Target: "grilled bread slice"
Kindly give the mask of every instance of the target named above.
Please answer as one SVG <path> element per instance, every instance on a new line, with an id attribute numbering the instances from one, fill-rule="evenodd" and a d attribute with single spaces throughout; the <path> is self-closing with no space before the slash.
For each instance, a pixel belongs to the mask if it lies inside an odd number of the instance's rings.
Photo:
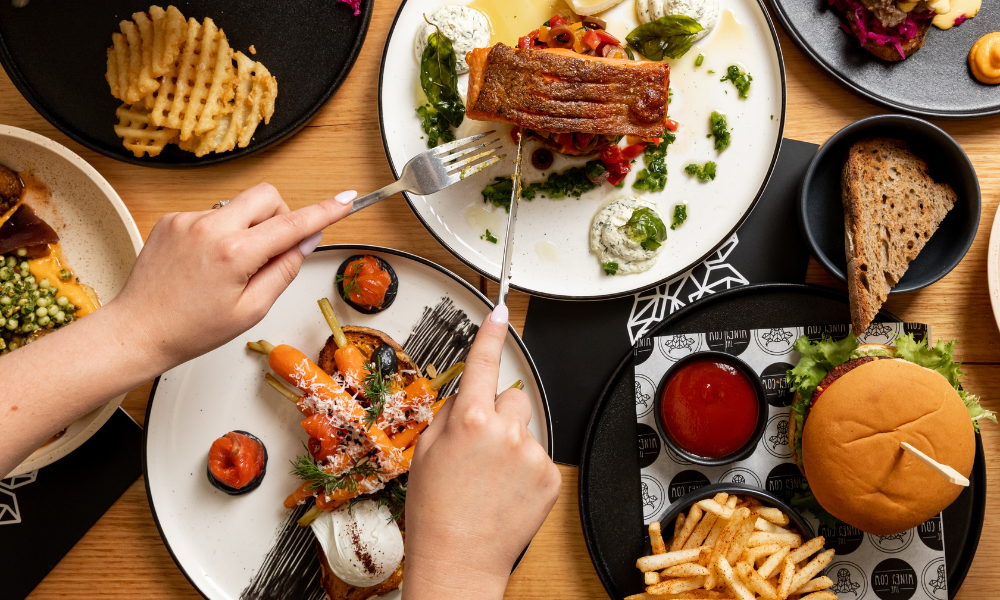
<path id="1" fill-rule="evenodd" d="M 845 213 L 845 246 L 847 262 L 847 279 L 854 335 L 862 334 L 877 314 L 892 287 L 896 285 L 956 202 L 958 196 L 949 184 L 935 182 L 930 176 L 927 163 L 912 153 L 905 142 L 887 138 L 870 138 L 856 143 L 850 148 L 842 173 L 842 197 Z"/>
<path id="2" fill-rule="evenodd" d="M 917 25 L 918 30 L 916 35 L 909 40 L 903 39 L 901 43 L 905 56 L 900 56 L 898 51 L 894 45 L 882 45 L 870 40 L 865 43 L 864 49 L 882 60 L 893 62 L 901 61 L 910 56 L 923 46 L 927 34 L 932 22 L 928 19 L 919 21 Z M 847 18 L 852 34 L 860 40 L 860 32 L 855 20 L 854 14 L 849 12 Z"/>
<path id="3" fill-rule="evenodd" d="M 384 343 L 393 348 L 397 357 L 399 368 L 399 377 L 389 381 L 389 392 L 393 393 L 403 389 L 422 375 L 420 369 L 406 353 L 401 346 L 385 333 L 368 327 L 352 326 L 344 326 L 342 329 L 349 343 L 353 343 L 368 361 L 376 349 Z M 338 371 L 333 357 L 337 347 L 331 334 L 320 353 L 318 364 L 322 370 L 331 375 Z"/>

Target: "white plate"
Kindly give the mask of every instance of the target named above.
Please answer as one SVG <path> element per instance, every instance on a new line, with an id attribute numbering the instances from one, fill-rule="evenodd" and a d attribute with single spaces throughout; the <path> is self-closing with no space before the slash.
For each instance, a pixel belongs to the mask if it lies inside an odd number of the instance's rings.
<path id="1" fill-rule="evenodd" d="M 82 281 L 95 289 L 102 303 L 107 303 L 120 291 L 142 246 L 142 239 L 138 229 L 123 202 L 107 181 L 92 167 L 80 157 L 60 144 L 27 130 L 0 125 L 0 163 L 12 169 L 32 176 L 47 186 L 51 192 L 51 202 L 28 201 L 38 214 L 56 230 L 60 237 L 60 244 L 69 263 Z M 82 417 L 72 424 L 61 437 L 35 451 L 6 477 L 23 474 L 48 465 L 65 456 L 88 440 L 111 416 L 124 399 L 122 395 Z"/>
<path id="2" fill-rule="evenodd" d="M 307 259 L 298 277 L 278 300 L 261 323 L 233 342 L 162 375 L 151 395 L 147 411 L 145 437 L 145 477 L 150 505 L 164 542 L 182 571 L 201 594 L 210 599 L 237 599 L 263 564 L 290 512 L 281 506 L 284 499 L 300 483 L 290 473 L 289 461 L 301 454 L 308 437 L 300 426 L 301 414 L 263 381 L 267 362 L 245 350 L 245 341 L 261 339 L 290 344 L 315 358 L 330 334 L 315 301 L 322 297 L 330 298 L 343 324 L 368 326 L 383 331 L 403 345 L 427 307 L 433 307 L 447 297 L 477 326 L 493 308 L 484 296 L 454 274 L 422 258 L 396 251 L 368 246 L 325 246 Z M 212 441 L 234 428 L 249 431 L 263 440 L 269 455 L 266 474 L 260 488 L 243 496 L 230 497 L 210 486 L 206 475 L 207 453 Z M 338 296 L 333 285 L 337 269 L 348 256 L 372 253 L 387 260 L 399 277 L 398 297 L 389 308 L 375 315 L 363 315 L 347 306 Z M 542 385 L 520 339 L 511 329 L 502 355 L 500 386 L 522 380 L 534 407 L 530 431 L 551 452 L 551 432 Z M 303 552 L 312 560 L 314 543 Z"/>
<path id="3" fill-rule="evenodd" d="M 989 240 L 988 255 L 988 285 L 992 307 L 995 319 L 1000 328 L 1000 209 L 995 214 L 990 236 Z"/>
<path id="4" fill-rule="evenodd" d="M 783 63 L 775 30 L 760 0 L 719 0 L 723 18 L 728 10 L 741 26 L 730 36 L 721 24 L 680 59 L 670 61 L 673 96 L 668 113 L 680 123 L 676 142 L 669 147 L 667 162 L 669 174 L 666 190 L 654 194 L 632 190 L 631 185 L 643 161 L 637 160 L 621 191 L 607 184 L 576 199 L 537 199 L 520 205 L 514 247 L 512 287 L 535 295 L 574 300 L 624 296 L 671 279 L 704 260 L 737 229 L 761 195 L 776 160 L 784 125 L 785 89 Z M 478 175 L 431 196 L 404 194 L 416 215 L 443 245 L 472 268 L 497 281 L 501 270 L 505 212 L 483 203 L 480 190 L 496 176 L 511 175 L 516 152 L 505 125 L 465 120 L 456 137 L 495 128 L 502 132 L 508 158 Z M 383 140 L 390 165 L 396 177 L 407 160 L 427 149 L 415 108 L 422 100 L 419 82 L 419 66 L 414 58 L 413 39 L 424 18 L 449 0 L 403 0 L 384 49 L 379 88 L 379 109 Z M 656 202 L 668 219 L 675 203 L 687 203 L 688 221 L 676 231 L 671 231 L 656 265 L 646 273 L 612 277 L 604 275 L 596 257 L 589 252 L 588 233 L 591 220 L 603 200 L 634 192 Z M 608 22 L 608 31 L 622 40 L 637 24 L 634 0 L 627 0 L 599 16 Z M 707 120 L 714 109 L 726 114 L 732 131 L 732 146 L 721 154 L 714 151 Z M 754 77 L 748 100 L 739 100 L 733 84 L 719 81 L 729 64 L 742 63 Z M 716 180 L 703 184 L 682 172 L 687 163 L 715 160 L 719 172 Z M 558 156 L 551 171 L 559 171 L 586 161 Z M 527 182 L 544 179 L 525 159 L 523 169 Z M 479 239 L 487 227 L 501 239 L 498 245 Z M 705 54 L 704 64 L 696 69 L 693 63 L 700 52 Z M 459 77 L 459 89 L 464 95 L 468 76 Z M 525 34 L 542 23 L 524 23 Z M 524 149 L 528 157 L 536 146 L 534 141 Z"/>

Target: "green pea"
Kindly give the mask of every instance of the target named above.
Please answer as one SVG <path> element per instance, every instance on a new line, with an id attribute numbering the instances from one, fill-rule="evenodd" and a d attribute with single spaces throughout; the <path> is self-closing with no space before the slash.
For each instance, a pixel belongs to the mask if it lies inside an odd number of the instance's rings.
<path id="1" fill-rule="evenodd" d="M 16 250 L 16 254 L 18 257 L 22 257 L 26 256 L 27 252 L 25 248 L 20 248 Z"/>
<path id="2" fill-rule="evenodd" d="M 6 325 L 5 325 L 7 329 L 12 331 L 16 329 L 19 325 L 18 320 L 14 318 L 11 318 L 7 319 Z"/>
<path id="3" fill-rule="evenodd" d="M 39 318 L 37 322 L 39 326 L 46 326 L 50 325 L 51 320 L 49 316 L 45 315 Z"/>
<path id="4" fill-rule="evenodd" d="M 60 310 L 54 316 L 55 321 L 58 323 L 62 323 L 66 320 L 66 316 L 64 312 Z M 10 328 L 9 325 L 8 328 Z"/>
<path id="5" fill-rule="evenodd" d="M 10 268 L 5 266 L 0 269 L 0 280 L 5 281 L 9 281 L 13 274 Z"/>
<path id="6" fill-rule="evenodd" d="M 38 307 L 43 308 L 47 307 L 51 304 L 51 300 L 45 297 L 40 297 L 37 301 L 36 303 Z"/>
<path id="7" fill-rule="evenodd" d="M 12 303 L 12 299 L 8 296 L 4 295 L 5 296 L 0 296 L 0 305 L 6 306 L 11 304 Z"/>
<path id="8" fill-rule="evenodd" d="M 35 325 L 32 323 L 24 323 L 26 324 L 22 325 L 21 330 L 24 333 L 30 333 L 35 330 Z"/>
<path id="9" fill-rule="evenodd" d="M 19 348 L 21 346 L 15 342 L 11 342 L 11 344 L 9 344 L 9 350 L 12 351 L 13 351 Z"/>
<path id="10" fill-rule="evenodd" d="M 0 316 L 0 328 L 5 327 L 6 325 L 7 320 L 4 317 Z"/>
<path id="11" fill-rule="evenodd" d="M 65 296 L 60 296 L 56 299 L 56 303 L 61 307 L 64 307 L 68 305 L 69 301 L 67 297 Z"/>
<path id="12" fill-rule="evenodd" d="M 47 315 L 47 311 L 45 307 L 40 307 L 35 310 L 35 315 L 38 317 L 43 317 Z"/>
<path id="13" fill-rule="evenodd" d="M 59 307 L 56 305 L 49 305 L 47 311 L 48 316 L 53 317 L 59 312 L 60 312 Z"/>
<path id="14" fill-rule="evenodd" d="M 18 306 L 23 306 L 28 303 L 28 299 L 26 298 L 20 298 L 17 302 Z"/>
<path id="15" fill-rule="evenodd" d="M 19 266 L 22 271 L 30 271 L 30 266 L 28 262 L 24 261 L 22 261 Z"/>
<path id="16" fill-rule="evenodd" d="M 45 289 L 46 289 L 50 287 L 50 283 L 48 279 L 47 278 L 43 279 L 39 282 L 39 284 L 40 288 Z"/>
<path id="17" fill-rule="evenodd" d="M 67 270 L 63 269 L 59 272 L 58 276 L 61 281 L 69 281 L 71 277 L 71 273 Z"/>

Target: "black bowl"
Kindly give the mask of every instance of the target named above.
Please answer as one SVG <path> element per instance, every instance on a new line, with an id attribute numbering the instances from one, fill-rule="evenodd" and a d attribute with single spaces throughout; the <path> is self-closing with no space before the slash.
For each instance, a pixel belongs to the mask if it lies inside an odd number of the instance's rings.
<path id="1" fill-rule="evenodd" d="M 662 529 L 673 532 L 672 524 L 679 513 L 686 512 L 695 503 L 701 500 L 713 497 L 717 494 L 723 492 L 731 494 L 748 495 L 760 500 L 764 504 L 779 509 L 789 517 L 790 525 L 794 525 L 802 535 L 804 541 L 815 537 L 814 531 L 808 521 L 799 513 L 774 494 L 759 488 L 735 483 L 720 483 L 706 486 L 693 491 L 686 494 L 669 506 L 659 520 Z"/>
<path id="2" fill-rule="evenodd" d="M 957 194 L 957 203 L 890 293 L 910 292 L 928 286 L 945 276 L 962 260 L 975 238 L 981 213 L 981 191 L 975 171 L 969 159 L 958 143 L 940 128 L 919 118 L 900 115 L 881 115 L 867 118 L 847 126 L 831 137 L 816 153 L 807 170 L 799 192 L 799 218 L 801 230 L 815 258 L 838 279 L 846 282 L 846 268 L 844 214 L 841 196 L 841 171 L 849 149 L 855 142 L 872 137 L 888 137 L 905 141 L 916 155 L 927 161 L 934 181 L 951 184 Z"/>
<path id="3" fill-rule="evenodd" d="M 654 403 L 655 421 L 661 438 L 672 451 L 686 460 L 693 463 L 706 466 L 721 466 L 745 459 L 753 453 L 766 428 L 769 410 L 763 385 L 759 377 L 751 367 L 735 356 L 723 352 L 711 351 L 703 351 L 690 354 L 678 360 L 667 370 L 657 387 Z M 694 454 L 681 447 L 669 434 L 663 424 L 659 399 L 661 398 L 667 382 L 679 368 L 694 360 L 705 359 L 713 359 L 730 364 L 738 369 L 749 379 L 755 390 L 758 404 L 758 419 L 752 434 L 745 444 L 731 454 L 719 457 L 706 457 Z"/>

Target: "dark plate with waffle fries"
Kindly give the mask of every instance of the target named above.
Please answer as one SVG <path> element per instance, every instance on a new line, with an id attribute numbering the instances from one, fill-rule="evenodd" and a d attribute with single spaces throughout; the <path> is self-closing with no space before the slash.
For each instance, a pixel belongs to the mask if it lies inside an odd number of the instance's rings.
<path id="1" fill-rule="evenodd" d="M 857 121 L 835 134 L 817 151 L 803 179 L 799 199 L 799 215 L 802 232 L 815 258 L 836 277 L 848 284 L 855 330 L 864 330 L 889 293 L 909 292 L 928 286 L 945 276 L 962 260 L 975 238 L 981 211 L 981 194 L 975 170 L 959 144 L 943 130 L 922 119 L 900 115 L 881 115 Z"/>
<path id="2" fill-rule="evenodd" d="M 358 56 L 370 22 L 372 2 L 362 1 L 357 15 L 348 2 L 309 2 L 293 0 L 279 3 L 219 1 L 179 3 L 172 12 L 168 3 L 159 3 L 162 13 L 145 1 L 113 0 L 99 3 L 31 2 L 21 9 L 0 1 L 0 63 L 24 97 L 51 123 L 79 143 L 102 154 L 131 163 L 162 168 L 180 168 L 216 164 L 252 154 L 285 139 L 302 128 L 340 87 Z"/>

